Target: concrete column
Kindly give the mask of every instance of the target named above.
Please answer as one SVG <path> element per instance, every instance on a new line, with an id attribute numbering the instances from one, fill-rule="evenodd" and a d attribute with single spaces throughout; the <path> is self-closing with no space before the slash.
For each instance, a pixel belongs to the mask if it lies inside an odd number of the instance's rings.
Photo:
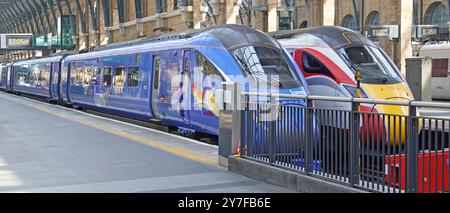
<path id="1" fill-rule="evenodd" d="M 200 29 L 203 21 L 203 17 L 201 9 L 202 3 L 201 5 L 201 0 L 193 0 L 193 21 L 192 19 L 194 29 Z"/>
<path id="2" fill-rule="evenodd" d="M 398 42 L 396 54 L 398 59 L 397 64 L 399 64 L 402 74 L 405 75 L 406 71 L 406 64 L 405 59 L 412 56 L 412 43 L 411 45 L 412 40 L 411 38 L 412 34 L 411 29 L 413 21 L 413 1 L 409 0 L 402 0 L 398 3 L 400 3 L 400 15 L 399 19 L 400 23 L 399 22 L 400 28 L 400 37 Z"/>
<path id="3" fill-rule="evenodd" d="M 93 37 L 92 42 L 90 45 L 91 47 L 95 47 L 99 45 L 99 39 L 98 41 L 99 37 L 99 31 L 93 30 L 92 33 L 92 39 Z"/>
<path id="4" fill-rule="evenodd" d="M 323 0 L 322 7 L 322 21 L 322 25 L 327 26 L 334 26 L 335 24 L 335 20 L 336 4 L 335 0 Z"/>
<path id="5" fill-rule="evenodd" d="M 239 8 L 242 3 L 242 0 L 229 0 L 225 1 L 225 23 L 228 24 L 236 24 L 237 17 L 239 14 Z"/>
<path id="6" fill-rule="evenodd" d="M 144 37 L 144 25 L 141 20 L 142 19 L 136 19 L 136 23 L 137 31 L 139 35 L 139 37 Z"/>
<path id="7" fill-rule="evenodd" d="M 81 33 L 80 38 L 79 46 L 79 50 L 87 49 L 88 47 L 88 34 L 84 33 Z"/>
<path id="8" fill-rule="evenodd" d="M 267 31 L 270 32 L 277 31 L 278 29 L 278 16 L 277 12 L 278 0 L 267 0 Z"/>

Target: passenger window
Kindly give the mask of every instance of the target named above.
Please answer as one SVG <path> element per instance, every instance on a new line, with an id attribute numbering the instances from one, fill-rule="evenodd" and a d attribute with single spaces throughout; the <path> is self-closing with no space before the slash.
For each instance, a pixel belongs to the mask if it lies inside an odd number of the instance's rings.
<path id="1" fill-rule="evenodd" d="M 153 73 L 154 71 L 153 78 L 153 88 L 155 89 L 159 89 L 160 71 L 160 57 L 161 56 L 157 55 L 153 57 Z"/>
<path id="2" fill-rule="evenodd" d="M 97 67 L 95 67 L 94 70 L 94 75 L 96 76 L 100 76 L 101 74 L 101 69 Z"/>
<path id="3" fill-rule="evenodd" d="M 129 67 L 128 70 L 127 85 L 130 87 L 137 87 L 139 83 L 139 67 Z"/>
<path id="4" fill-rule="evenodd" d="M 101 69 L 97 67 L 94 67 L 93 72 L 93 84 L 97 86 L 100 85 L 100 81 L 99 77 L 101 76 Z"/>
<path id="5" fill-rule="evenodd" d="M 87 67 L 85 70 L 84 81 L 84 85 L 88 85 L 87 86 L 91 84 L 92 76 L 92 69 L 91 67 Z"/>
<path id="6" fill-rule="evenodd" d="M 122 88 L 124 87 L 125 77 L 125 68 L 123 67 L 119 67 L 115 69 L 114 82 L 114 87 L 118 88 Z"/>
<path id="7" fill-rule="evenodd" d="M 188 74 L 189 70 L 189 56 L 186 55 L 185 58 L 184 63 L 184 67 L 183 74 L 186 75 Z"/>
<path id="8" fill-rule="evenodd" d="M 103 76 L 103 86 L 106 87 L 110 87 L 112 83 L 112 68 L 104 68 L 103 73 L 104 71 Z"/>
<path id="9" fill-rule="evenodd" d="M 77 85 L 81 85 L 83 82 L 83 68 L 76 68 L 75 73 L 75 84 Z"/>
<path id="10" fill-rule="evenodd" d="M 44 67 L 40 69 L 38 67 L 39 71 L 40 71 L 38 80 L 37 85 L 38 86 L 42 88 L 48 88 L 48 85 L 50 77 L 50 73 L 48 69 L 45 64 L 45 66 Z"/>

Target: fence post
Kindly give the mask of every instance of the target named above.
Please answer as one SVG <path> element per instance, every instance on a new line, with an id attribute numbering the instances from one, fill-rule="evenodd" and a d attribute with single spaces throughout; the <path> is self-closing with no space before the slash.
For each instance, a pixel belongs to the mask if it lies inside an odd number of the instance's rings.
<path id="1" fill-rule="evenodd" d="M 407 125 L 407 145 L 406 143 L 407 151 L 406 155 L 407 159 L 406 174 L 407 174 L 406 191 L 408 193 L 413 193 L 417 192 L 417 184 L 418 178 L 417 169 L 418 165 L 417 160 L 418 156 L 418 146 L 417 141 L 418 127 L 417 108 L 411 105 L 410 101 L 409 108 L 409 115 L 407 119 L 408 124 Z"/>
<path id="2" fill-rule="evenodd" d="M 312 169 L 313 153 L 313 147 L 315 143 L 314 144 L 313 135 L 314 131 L 313 130 L 314 126 L 313 119 L 314 119 L 312 110 L 312 99 L 311 101 L 307 95 L 306 99 L 307 105 L 306 103 L 305 116 L 305 142 L 304 140 L 305 146 L 305 174 L 309 174 L 314 171 Z"/>
<path id="3" fill-rule="evenodd" d="M 223 83 L 222 85 L 223 93 L 221 99 L 222 104 L 220 104 L 223 109 L 220 111 L 219 118 L 219 151 L 218 149 L 219 157 L 219 164 L 226 167 L 228 166 L 228 157 L 236 154 L 240 143 L 241 137 L 242 132 L 241 125 L 241 113 L 238 106 L 241 102 L 240 98 L 241 94 L 239 85 L 235 83 Z"/>
<path id="4" fill-rule="evenodd" d="M 250 117 L 249 97 L 248 95 L 244 95 L 243 102 L 238 109 L 241 113 L 241 126 L 242 130 L 240 144 L 240 151 L 239 153 L 241 157 L 244 156 L 248 156 L 248 151 L 249 143 L 251 143 L 250 139 L 249 141 L 249 136 L 251 133 L 249 130 L 251 123 L 249 123 Z M 242 99 L 242 96 L 239 97 Z"/>
<path id="5" fill-rule="evenodd" d="M 359 107 L 359 103 L 357 103 L 352 100 L 352 104 L 349 123 L 350 131 L 349 158 L 350 156 L 349 165 L 349 181 L 352 186 L 359 184 L 359 134 L 360 136 L 359 129 L 360 124 Z"/>
<path id="6" fill-rule="evenodd" d="M 275 147 L 274 143 L 275 143 L 276 130 L 276 126 L 277 116 L 278 110 L 276 101 L 274 97 L 270 97 L 270 105 L 269 124 L 269 162 L 271 165 L 275 163 L 275 150 L 274 152 Z"/>

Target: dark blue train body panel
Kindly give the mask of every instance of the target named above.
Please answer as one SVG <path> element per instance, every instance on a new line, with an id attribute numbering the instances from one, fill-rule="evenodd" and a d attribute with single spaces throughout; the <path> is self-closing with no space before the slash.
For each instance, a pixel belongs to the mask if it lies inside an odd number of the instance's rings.
<path id="1" fill-rule="evenodd" d="M 12 63 L 6 63 L 0 65 L 0 90 L 12 91 L 11 90 L 11 67 Z"/>
<path id="2" fill-rule="evenodd" d="M 35 95 L 51 100 L 57 100 L 62 103 L 144 121 L 158 121 L 164 125 L 173 126 L 197 132 L 218 135 L 219 127 L 219 99 L 223 93 L 221 84 L 235 82 L 242 86 L 242 91 L 255 92 L 265 92 L 287 94 L 308 94 L 306 82 L 296 64 L 285 49 L 277 41 L 265 34 L 249 27 L 236 25 L 221 26 L 160 37 L 143 39 L 99 48 L 91 52 L 74 55 L 49 57 L 18 62 L 9 67 L 11 74 L 12 89 L 16 92 Z M 289 104 L 305 105 L 305 101 L 297 100 Z M 266 87 L 259 84 L 261 79 L 265 79 Z M 300 126 L 304 120 L 302 116 L 298 124 Z M 288 119 L 293 116 L 282 114 Z M 6 75 L 3 71 L 1 81 Z M 268 131 L 263 128 L 257 131 Z M 8 84 L 0 83 L 0 87 Z"/>
<path id="3" fill-rule="evenodd" d="M 59 83 L 60 64 L 65 55 L 56 56 L 43 58 L 26 60 L 17 62 L 10 66 L 11 72 L 11 89 L 13 92 L 20 93 L 37 96 L 49 100 L 59 100 L 59 95 L 58 91 Z"/>
<path id="4" fill-rule="evenodd" d="M 229 25 L 196 32 L 189 36 L 166 39 L 137 42 L 133 44 L 116 45 L 87 53 L 69 56 L 63 60 L 61 75 L 60 90 L 61 97 L 64 102 L 90 109 L 146 121 L 151 120 L 157 120 L 166 125 L 178 127 L 209 134 L 218 135 L 218 119 L 219 111 L 216 98 L 216 94 L 220 91 L 222 82 L 236 82 L 243 86 L 243 91 L 251 91 L 268 92 L 267 88 L 259 88 L 252 85 L 251 78 L 246 78 L 242 67 L 233 54 L 232 50 L 242 47 L 251 46 L 265 46 L 278 52 L 294 73 L 299 85 L 280 89 L 276 92 L 287 94 L 307 94 L 305 82 L 298 68 L 287 53 L 277 42 L 265 34 L 244 26 Z M 297 103 L 304 105 L 303 101 Z"/>

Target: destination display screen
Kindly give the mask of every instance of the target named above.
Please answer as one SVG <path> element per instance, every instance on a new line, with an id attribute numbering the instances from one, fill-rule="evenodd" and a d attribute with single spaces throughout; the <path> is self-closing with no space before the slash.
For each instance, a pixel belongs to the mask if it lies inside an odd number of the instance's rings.
<path id="1" fill-rule="evenodd" d="M 10 35 L 6 36 L 6 48 L 31 48 L 32 46 L 32 36 L 27 36 L 19 35 L 17 36 L 13 35 Z"/>

